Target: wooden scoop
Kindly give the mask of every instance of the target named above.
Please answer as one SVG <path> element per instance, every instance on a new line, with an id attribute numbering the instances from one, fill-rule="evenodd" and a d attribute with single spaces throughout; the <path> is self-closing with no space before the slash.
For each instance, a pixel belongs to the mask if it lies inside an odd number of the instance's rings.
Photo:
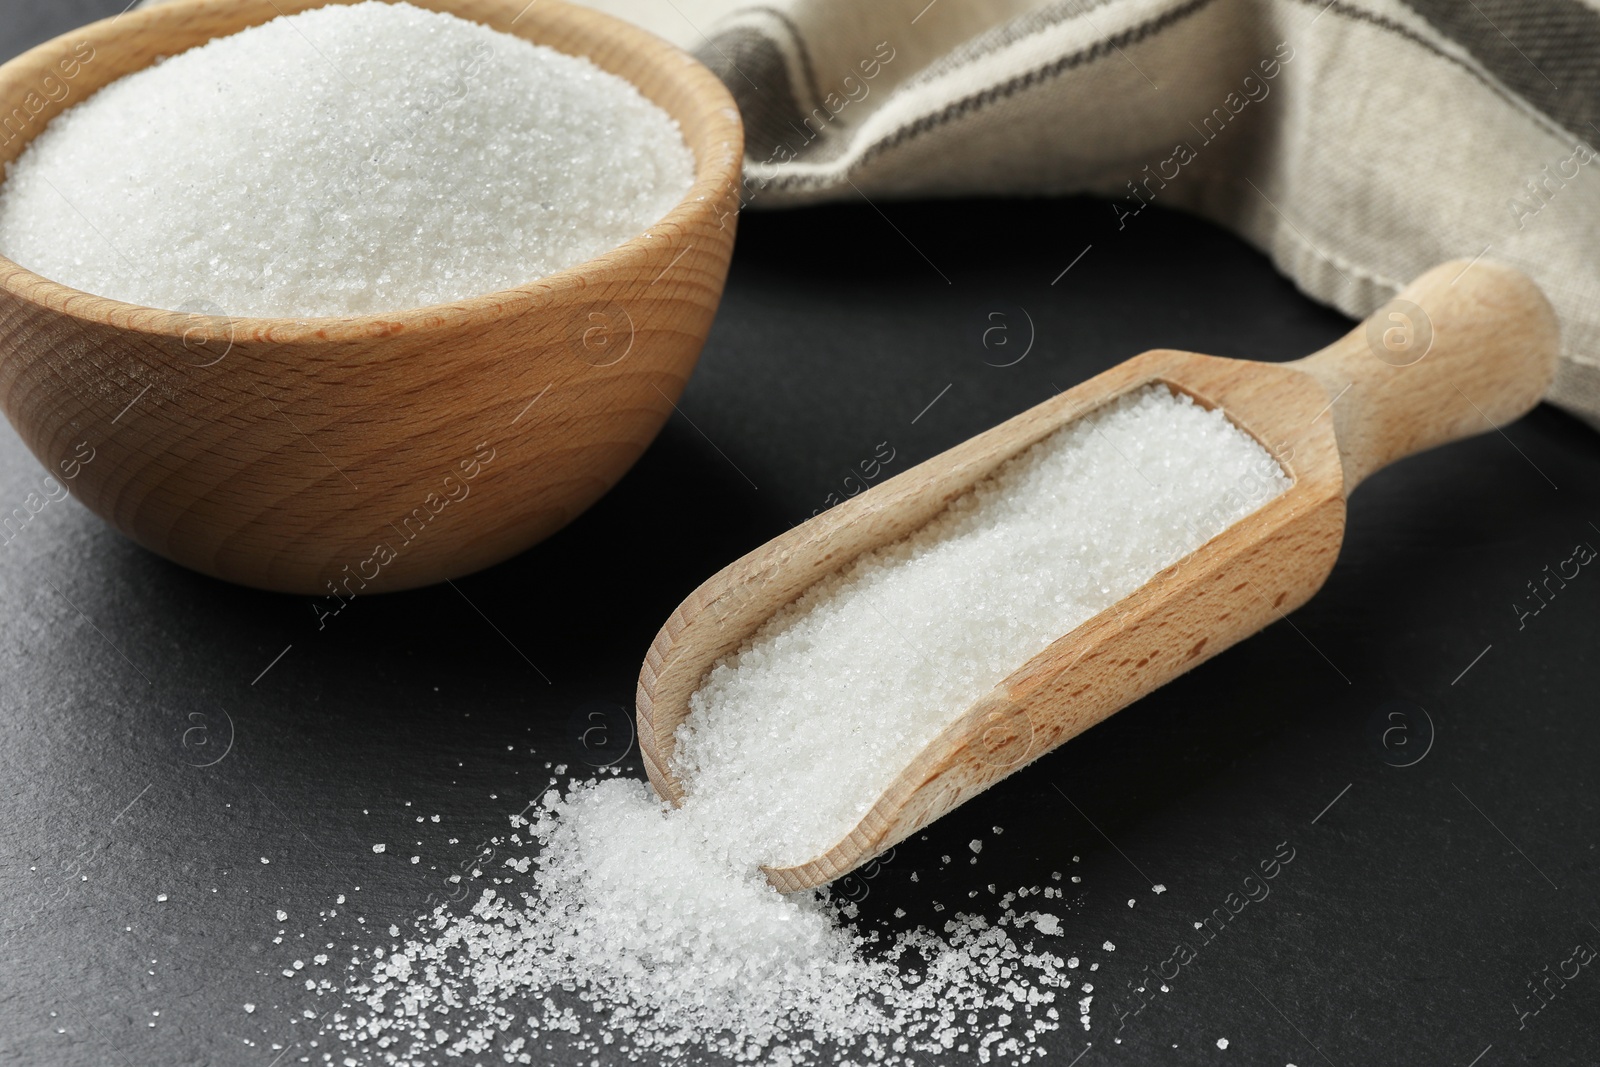
<path id="1" fill-rule="evenodd" d="M 1049 645 L 955 719 L 921 752 L 908 752 L 903 770 L 852 831 L 821 855 L 796 866 L 766 869 L 771 883 L 786 892 L 827 883 L 890 847 L 1024 765 L 1308 601 L 1328 577 L 1341 546 L 1348 495 L 1366 476 L 1401 457 L 1498 427 L 1532 409 L 1554 376 L 1560 333 L 1550 306 L 1531 279 L 1502 265 L 1456 263 L 1435 267 L 1341 340 L 1297 363 L 1269 364 L 1167 350 L 1145 352 L 819 515 L 725 567 L 686 598 L 660 630 L 643 664 L 637 691 L 639 739 L 646 769 L 658 794 L 678 804 L 684 794 L 671 769 L 675 732 L 688 713 L 688 700 L 718 659 L 736 650 L 776 612 L 825 576 L 915 531 L 1003 463 L 1081 415 L 1141 386 L 1161 382 L 1223 412 L 1277 458 L 1293 485 L 1136 591 Z"/>

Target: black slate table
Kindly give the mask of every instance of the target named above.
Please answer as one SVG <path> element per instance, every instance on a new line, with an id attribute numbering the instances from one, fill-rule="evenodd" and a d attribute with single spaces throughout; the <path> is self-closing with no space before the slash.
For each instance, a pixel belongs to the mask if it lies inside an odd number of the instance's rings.
<path id="1" fill-rule="evenodd" d="M 307 600 L 250 592 L 189 573 L 128 543 L 70 499 L 49 504 L 0 551 L 0 1063 L 59 1064 L 320 1063 L 313 1015 L 333 1006 L 280 974 L 297 958 L 385 941 L 378 931 L 410 925 L 564 763 L 570 778 L 613 763 L 639 775 L 628 716 L 639 661 L 660 622 L 703 577 L 846 492 L 846 477 L 887 443 L 894 473 L 1135 353 L 1157 345 L 1268 361 L 1297 357 L 1336 337 L 1349 323 L 1301 297 L 1261 256 L 1208 224 L 1154 210 L 1120 233 L 1104 203 L 1067 201 L 851 205 L 745 218 L 724 305 L 681 409 L 631 475 L 568 530 L 518 559 L 450 586 L 361 601 L 322 626 Z M 934 922 L 933 901 L 956 908 L 1069 871 L 1060 951 L 1100 963 L 1090 1030 L 1071 1024 L 1055 1035 L 1049 1063 L 1070 1064 L 1588 1064 L 1600 1062 L 1600 966 L 1568 963 L 1600 945 L 1597 868 L 1600 572 L 1586 566 L 1534 615 L 1528 587 L 1600 537 L 1600 435 L 1547 406 L 1517 424 L 1381 472 L 1353 497 L 1344 556 L 1313 603 L 1013 777 L 839 890 L 860 899 L 863 923 Z M 103 0 L 11 0 L 0 48 L 7 55 L 121 5 Z M 44 472 L 8 428 L 0 429 L 0 512 L 40 489 Z M 1287 855 L 1266 896 L 1244 879 L 1262 862 Z M 977 836 L 987 842 L 979 865 L 942 862 Z M 1147 973 L 1177 971 L 1164 994 L 1135 995 Z"/>

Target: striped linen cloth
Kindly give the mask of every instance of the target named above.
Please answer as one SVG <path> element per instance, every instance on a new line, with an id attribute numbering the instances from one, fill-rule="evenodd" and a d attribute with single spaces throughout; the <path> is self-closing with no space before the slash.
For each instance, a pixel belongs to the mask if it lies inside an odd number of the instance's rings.
<path id="1" fill-rule="evenodd" d="M 1515 265 L 1535 277 L 1556 306 L 1563 325 L 1563 360 L 1548 399 L 1600 427 L 1600 153 L 1600 0 L 761 0 L 585 0 L 591 6 L 633 20 L 693 52 L 721 76 L 740 103 L 748 127 L 745 202 L 753 208 L 859 197 L 1097 193 L 1125 227 L 1150 203 L 1194 212 L 1227 227 L 1261 249 L 1309 295 L 1357 318 L 1372 312 L 1413 277 L 1443 260 L 1487 258 Z"/>

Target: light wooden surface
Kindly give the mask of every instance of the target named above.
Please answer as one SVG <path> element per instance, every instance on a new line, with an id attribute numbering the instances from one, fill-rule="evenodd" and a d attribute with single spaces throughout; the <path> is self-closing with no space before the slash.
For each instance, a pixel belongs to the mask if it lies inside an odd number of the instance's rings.
<path id="1" fill-rule="evenodd" d="M 143 308 L 76 292 L 0 258 L 0 405 L 36 456 L 53 472 L 84 441 L 96 456 L 71 483 L 81 501 L 136 541 L 195 570 L 263 589 L 342 596 L 428 584 L 509 558 L 563 526 L 614 484 L 658 433 L 693 368 L 720 298 L 734 238 L 743 135 L 735 105 L 717 78 L 686 54 L 621 21 L 552 0 L 415 0 L 591 60 L 631 82 L 678 121 L 696 159 L 696 182 L 687 197 L 645 234 L 594 261 L 513 289 L 460 302 L 390 314 L 338 319 L 205 318 Z M 21 135 L 0 146 L 0 165 L 12 161 L 48 119 L 113 79 L 217 36 L 320 5 L 323 0 L 182 0 L 94 24 L 41 46 L 0 67 L 0 114 L 32 114 Z M 64 60 L 85 56 L 59 102 Z"/>
<path id="2" fill-rule="evenodd" d="M 684 794 L 671 769 L 675 731 L 687 715 L 689 698 L 716 660 L 735 650 L 775 612 L 824 576 L 920 527 L 1005 461 L 1082 414 L 1134 388 L 1161 381 L 1226 414 L 1278 457 L 1293 483 L 1290 489 L 1028 661 L 954 721 L 923 752 L 907 754 L 906 768 L 852 832 L 822 855 L 804 864 L 766 871 L 779 890 L 793 891 L 837 878 L 1058 745 L 1306 602 L 1326 580 L 1341 547 L 1347 495 L 1373 470 L 1413 452 L 1491 429 L 1520 416 L 1534 405 L 1553 376 L 1560 339 L 1553 312 L 1533 282 L 1514 270 L 1482 262 L 1445 264 L 1423 276 L 1370 320 L 1328 348 L 1293 364 L 1267 364 L 1165 350 L 1142 354 L 825 512 L 728 566 L 691 594 L 668 619 L 648 652 L 637 689 L 638 733 L 646 769 L 659 794 L 677 803 Z"/>

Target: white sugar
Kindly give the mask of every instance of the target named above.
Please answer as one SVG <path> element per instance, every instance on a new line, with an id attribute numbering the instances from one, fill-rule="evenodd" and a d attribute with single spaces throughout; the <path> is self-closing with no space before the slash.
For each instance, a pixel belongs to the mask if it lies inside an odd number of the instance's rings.
<path id="1" fill-rule="evenodd" d="M 355 1001 L 334 1015 L 327 1029 L 339 1052 L 405 1065 L 489 1050 L 507 1029 L 589 1053 L 610 1045 L 626 1059 L 653 1062 L 690 1051 L 742 1062 L 805 1064 L 832 1061 L 825 1049 L 846 1049 L 868 1062 L 906 1063 L 946 1046 L 952 1034 L 1003 1027 L 1018 1049 L 1037 1049 L 1041 1035 L 1060 1027 L 1045 1011 L 1065 982 L 1061 958 L 1028 937 L 1011 910 L 995 921 L 959 914 L 936 933 L 921 929 L 882 942 L 848 923 L 856 909 L 809 892 L 786 897 L 771 888 L 752 861 L 729 855 L 713 812 L 704 807 L 666 808 L 641 781 L 610 779 L 546 797 L 528 830 L 540 846 L 530 884 L 515 899 L 485 888 L 467 916 L 436 909 L 428 937 L 407 943 L 369 969 L 353 988 Z"/>
<path id="2" fill-rule="evenodd" d="M 640 234 L 685 195 L 692 181 L 693 159 L 671 119 L 629 84 L 590 63 L 456 17 L 403 4 L 369 3 L 321 7 L 224 37 L 117 81 L 55 119 L 13 165 L 0 191 L 0 252 L 37 273 L 87 292 L 156 307 L 230 315 L 334 316 L 373 313 L 453 301 L 514 286 L 588 260 Z"/>
<path id="3" fill-rule="evenodd" d="M 1046 643 L 1120 598 L 1287 485 L 1276 463 L 1221 415 L 1153 387 L 1081 420 L 1018 458 L 910 540 L 867 557 L 797 602 L 710 676 L 679 739 L 689 793 L 678 810 L 663 805 L 642 782 L 614 778 L 547 793 L 529 816 L 511 820 L 537 854 L 503 861 L 529 880 L 482 891 L 467 915 L 439 906 L 419 939 L 378 949 L 324 1029 L 338 1062 L 434 1063 L 442 1057 L 534 1062 L 557 1043 L 587 1059 L 664 1061 L 678 1056 L 787 1064 L 923 1062 L 929 1054 L 978 1047 L 978 1061 L 1030 1062 L 1061 1023 L 1060 999 L 1088 1030 L 1094 986 L 1067 982 L 1081 963 L 1053 952 L 1066 932 L 1059 916 L 1010 906 L 1041 890 L 1024 886 L 997 901 L 997 915 L 956 914 L 939 926 L 883 938 L 854 924 L 858 908 L 825 892 L 780 895 L 763 879 L 761 865 L 810 857 L 831 843 L 928 737 Z"/>
<path id="4" fill-rule="evenodd" d="M 913 537 L 868 555 L 779 613 L 740 651 L 718 663 L 691 702 L 692 713 L 679 732 L 676 766 L 689 794 L 703 794 L 728 810 L 767 864 L 802 863 L 821 854 L 853 828 L 908 760 L 952 720 L 1048 644 L 1122 598 L 1288 486 L 1286 477 L 1263 448 L 1224 417 L 1164 388 L 1151 386 L 1078 420 L 1008 463 Z"/>

